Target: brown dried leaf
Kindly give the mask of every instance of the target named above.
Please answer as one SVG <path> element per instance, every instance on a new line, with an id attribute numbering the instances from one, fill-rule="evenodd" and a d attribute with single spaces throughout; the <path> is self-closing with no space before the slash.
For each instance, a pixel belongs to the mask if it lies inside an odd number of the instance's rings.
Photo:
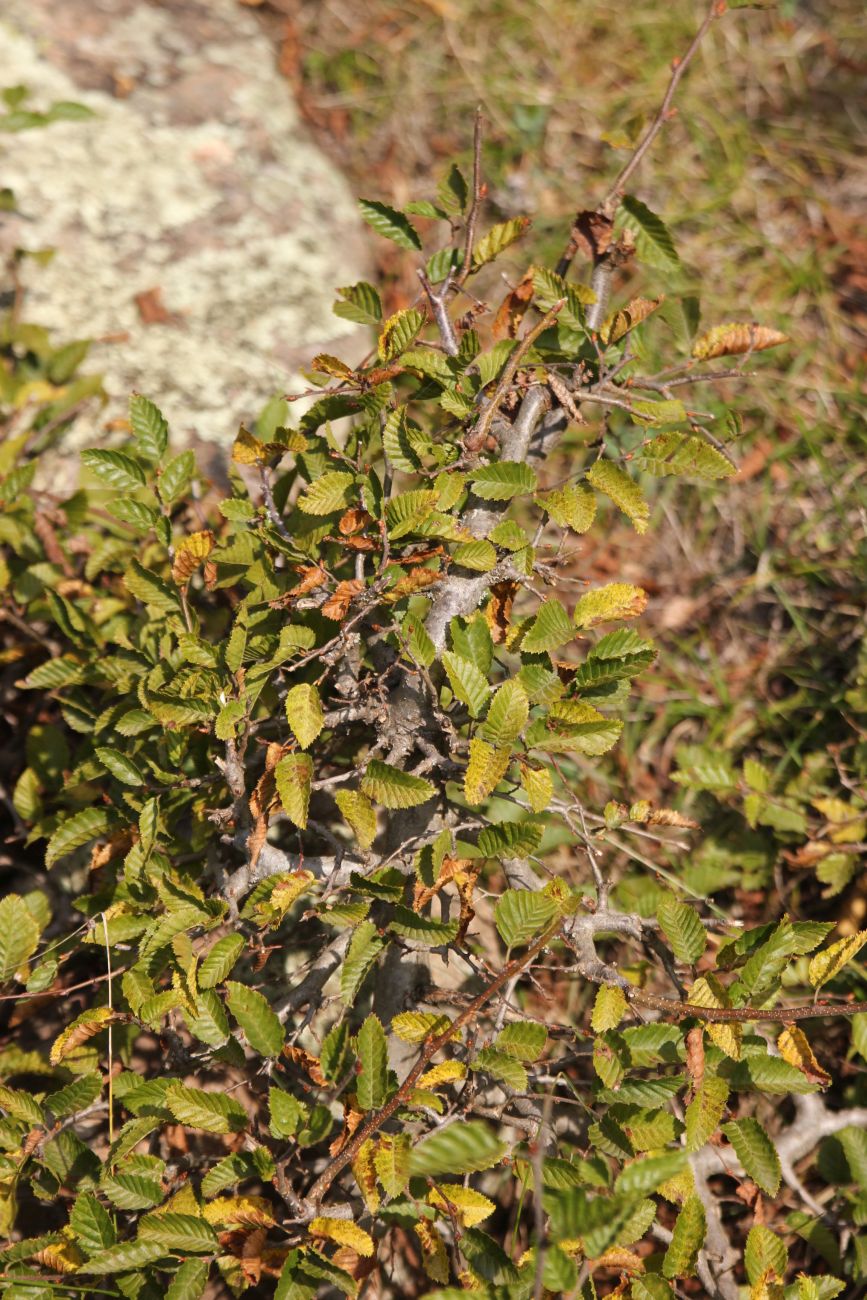
<path id="1" fill-rule="evenodd" d="M 372 521 L 372 517 L 366 510 L 356 506 L 351 506 L 343 514 L 338 524 L 338 530 L 343 536 L 348 537 L 365 529 Z"/>
<path id="2" fill-rule="evenodd" d="M 346 616 L 352 599 L 364 589 L 364 581 L 360 579 L 344 580 L 338 584 L 333 594 L 321 606 L 322 615 L 334 621 L 342 621 Z"/>
<path id="3" fill-rule="evenodd" d="M 686 1039 L 686 1064 L 687 1074 L 691 1081 L 693 1089 L 696 1090 L 700 1087 L 704 1077 L 705 1067 L 704 1033 L 703 1026 L 695 1026 L 688 1033 Z"/>
<path id="4" fill-rule="evenodd" d="M 493 585 L 491 589 L 491 598 L 485 609 L 485 618 L 491 632 L 492 639 L 495 644 L 500 644 L 505 641 L 511 621 L 511 613 L 515 595 L 518 589 L 518 583 L 511 581 L 505 581 Z"/>
<path id="5" fill-rule="evenodd" d="M 505 298 L 498 310 L 492 328 L 492 336 L 495 341 L 505 338 L 515 338 L 524 316 L 533 298 L 533 274 L 530 270 Z"/>
<path id="6" fill-rule="evenodd" d="M 400 579 L 390 591 L 386 594 L 385 599 L 391 603 L 428 587 L 439 581 L 443 575 L 439 570 L 417 567 Z"/>
<path id="7" fill-rule="evenodd" d="M 802 1030 L 792 1023 L 784 1028 L 777 1041 L 777 1046 L 783 1059 L 803 1073 L 808 1080 L 824 1088 L 830 1085 L 832 1077 L 819 1063 L 808 1040 Z"/>
<path id="8" fill-rule="evenodd" d="M 317 1086 L 327 1086 L 328 1082 L 322 1071 L 319 1059 L 301 1047 L 287 1044 L 283 1050 L 283 1054 L 292 1062 L 306 1073 Z"/>
<path id="9" fill-rule="evenodd" d="M 755 323 L 726 323 L 715 327 L 694 341 L 692 356 L 699 360 L 707 360 L 727 355 L 733 355 L 764 350 L 788 342 L 788 336 L 778 330 Z"/>
<path id="10" fill-rule="evenodd" d="M 172 578 L 179 587 L 185 585 L 196 570 L 208 557 L 214 546 L 214 533 L 210 530 L 203 530 L 186 536 L 176 548 L 172 566 Z"/>
<path id="11" fill-rule="evenodd" d="M 600 330 L 600 338 L 605 345 L 616 342 L 657 310 L 664 300 L 664 295 L 656 299 L 638 297 L 629 302 L 627 306 L 612 313 L 605 321 Z"/>

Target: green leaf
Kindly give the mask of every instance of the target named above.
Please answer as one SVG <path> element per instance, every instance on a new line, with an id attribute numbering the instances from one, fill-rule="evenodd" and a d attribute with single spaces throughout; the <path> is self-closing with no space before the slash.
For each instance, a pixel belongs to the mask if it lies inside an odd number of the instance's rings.
<path id="1" fill-rule="evenodd" d="M 469 804 L 478 805 L 493 792 L 508 768 L 511 756 L 509 750 L 498 750 L 479 737 L 474 737 L 469 743 L 469 759 L 464 778 L 464 793 Z"/>
<path id="2" fill-rule="evenodd" d="M 340 974 L 341 998 L 345 1005 L 352 1005 L 365 977 L 386 945 L 386 941 L 380 936 L 373 922 L 364 920 L 354 930 Z"/>
<path id="3" fill-rule="evenodd" d="M 616 1028 L 625 1013 L 627 1004 L 623 990 L 613 985 L 601 985 L 597 992 L 591 1017 L 591 1027 L 597 1034 Z"/>
<path id="4" fill-rule="evenodd" d="M 755 1225 L 749 1232 L 744 1252 L 744 1263 L 750 1283 L 755 1286 L 768 1270 L 772 1269 L 779 1279 L 783 1279 L 788 1261 L 788 1254 L 784 1241 L 764 1225 Z"/>
<path id="5" fill-rule="evenodd" d="M 707 934 L 695 909 L 674 898 L 662 898 L 657 907 L 657 916 L 662 930 L 674 954 L 680 961 L 693 964 L 701 957 L 707 945 Z"/>
<path id="6" fill-rule="evenodd" d="M 79 1266 L 79 1271 L 86 1274 L 112 1276 L 142 1268 L 162 1257 L 167 1253 L 159 1242 L 148 1238 L 120 1243 L 94 1255 L 85 1263 Z"/>
<path id="7" fill-rule="evenodd" d="M 117 749 L 106 747 L 97 747 L 95 751 L 97 758 L 112 775 L 123 784 L 134 787 L 144 784 L 144 777 L 134 761 Z"/>
<path id="8" fill-rule="evenodd" d="M 355 481 L 353 474 L 343 471 L 329 471 L 317 478 L 297 500 L 297 507 L 304 513 L 317 516 L 324 516 L 343 508 L 348 502 L 348 494 Z"/>
<path id="9" fill-rule="evenodd" d="M 356 1093 L 359 1107 L 364 1111 L 376 1110 L 382 1107 L 387 1099 L 388 1085 L 388 1050 L 385 1032 L 378 1018 L 371 1014 L 365 1020 L 357 1036 L 356 1049 L 361 1068 L 356 1078 Z"/>
<path id="10" fill-rule="evenodd" d="M 316 686 L 308 683 L 300 683 L 290 689 L 287 694 L 285 707 L 287 719 L 292 730 L 302 749 L 307 749 L 322 731 L 324 724 L 324 715 L 320 696 Z"/>
<path id="11" fill-rule="evenodd" d="M 422 246 L 418 233 L 403 213 L 383 203 L 359 198 L 358 203 L 363 219 L 379 234 L 406 249 L 420 251 Z"/>
<path id="12" fill-rule="evenodd" d="M 105 808 L 87 807 L 62 821 L 51 837 L 46 850 L 45 864 L 48 868 L 65 856 L 94 839 L 110 832 L 116 824 L 114 816 Z"/>
<path id="13" fill-rule="evenodd" d="M 453 560 L 456 565 L 478 572 L 488 572 L 495 567 L 497 558 L 496 551 L 493 545 L 487 540 L 480 539 L 470 542 L 458 544 L 452 553 Z"/>
<path id="14" fill-rule="evenodd" d="M 164 1247 L 165 1253 L 216 1253 L 219 1244 L 213 1228 L 203 1217 L 168 1211 L 163 1213 L 145 1216 L 139 1223 L 139 1240 L 154 1240 Z"/>
<path id="15" fill-rule="evenodd" d="M 209 1261 L 192 1258 L 182 1263 L 175 1273 L 165 1295 L 165 1300 L 201 1300 L 207 1285 L 210 1265 Z"/>
<path id="16" fill-rule="evenodd" d="M 643 1197 L 659 1188 L 662 1184 L 675 1177 L 686 1167 L 687 1153 L 682 1150 L 647 1156 L 625 1166 L 615 1181 L 615 1192 L 625 1197 Z"/>
<path id="17" fill-rule="evenodd" d="M 362 780 L 361 787 L 364 794 L 387 809 L 400 809 L 413 807 L 425 803 L 435 795 L 436 789 L 432 783 L 423 778 L 419 778 L 378 760 L 371 760 Z"/>
<path id="18" fill-rule="evenodd" d="M 272 1136 L 279 1138 L 293 1137 L 307 1117 L 307 1107 L 292 1095 L 280 1088 L 272 1087 L 269 1092 L 270 1128 Z"/>
<path id="19" fill-rule="evenodd" d="M 411 1152 L 410 1171 L 413 1176 L 423 1177 L 444 1174 L 460 1175 L 490 1168 L 501 1160 L 507 1148 L 483 1122 L 471 1120 L 467 1122 L 455 1122 L 423 1139 Z"/>
<path id="20" fill-rule="evenodd" d="M 442 661 L 453 693 L 458 700 L 467 706 L 472 717 L 479 717 L 490 694 L 490 688 L 484 675 L 472 661 L 452 651 L 445 651 L 442 655 Z"/>
<path id="21" fill-rule="evenodd" d="M 500 936 L 508 948 L 526 945 L 545 927 L 552 922 L 556 914 L 556 905 L 548 895 L 536 891 L 508 889 L 499 897 L 495 909 L 495 923 Z"/>
<path id="22" fill-rule="evenodd" d="M 716 1132 L 726 1108 L 729 1092 L 728 1082 L 720 1077 L 706 1076 L 698 1088 L 685 1113 L 686 1148 L 690 1152 L 699 1150 Z"/>
<path id="23" fill-rule="evenodd" d="M 17 972 L 23 970 L 39 943 L 40 931 L 39 925 L 22 898 L 16 894 L 7 894 L 0 902 L 0 982 L 8 980 Z"/>
<path id="24" fill-rule="evenodd" d="M 86 1253 L 92 1254 L 112 1246 L 117 1239 L 113 1223 L 107 1211 L 91 1192 L 80 1192 L 77 1196 L 70 1212 L 69 1224 L 76 1237 L 78 1243 Z"/>
<path id="25" fill-rule="evenodd" d="M 377 325 L 382 318 L 382 307 L 378 291 L 369 282 L 361 281 L 354 285 L 336 289 L 343 300 L 335 303 L 332 310 L 338 317 L 365 325 Z"/>
<path id="26" fill-rule="evenodd" d="M 334 798 L 342 814 L 353 831 L 361 848 L 366 851 L 372 845 L 378 831 L 376 811 L 370 801 L 360 791 L 336 791 Z"/>
<path id="27" fill-rule="evenodd" d="M 623 215 L 623 225 L 634 233 L 638 258 L 648 265 L 663 270 L 678 269 L 680 262 L 671 235 L 661 218 L 649 209 L 641 200 L 631 195 L 624 195 L 621 201 Z"/>
<path id="28" fill-rule="evenodd" d="M 283 1027 L 266 998 L 259 992 L 234 981 L 227 981 L 227 1007 L 242 1029 L 251 1048 L 265 1057 L 277 1057 L 283 1049 L 285 1038 Z"/>
<path id="29" fill-rule="evenodd" d="M 421 915 L 397 903 L 394 909 L 393 918 L 388 927 L 390 931 L 404 938 L 423 943 L 429 946 L 437 946 L 452 943 L 458 934 L 458 921 L 439 922 L 427 916 Z"/>
<path id="30" fill-rule="evenodd" d="M 547 1040 L 547 1031 L 543 1025 L 526 1021 L 518 1021 L 505 1027 L 498 1035 L 494 1043 L 497 1050 L 523 1061 L 534 1062 L 543 1054 Z"/>
<path id="31" fill-rule="evenodd" d="M 537 481 L 535 473 L 530 466 L 523 462 L 499 461 L 475 471 L 471 480 L 472 491 L 478 497 L 488 500 L 509 500 L 518 495 L 534 492 Z"/>
<path id="32" fill-rule="evenodd" d="M 302 830 L 306 828 L 312 786 L 313 770 L 313 763 L 311 755 L 297 752 L 284 755 L 278 762 L 274 770 L 275 782 L 282 807 L 291 821 Z"/>
<path id="33" fill-rule="evenodd" d="M 479 1051 L 470 1063 L 470 1068 L 475 1071 L 483 1071 L 516 1092 L 525 1092 L 529 1086 L 527 1073 L 520 1061 L 512 1054 L 499 1051 L 493 1047 L 486 1047 Z"/>
<path id="34" fill-rule="evenodd" d="M 421 461 L 408 436 L 407 408 L 404 404 L 388 414 L 383 432 L 383 449 L 388 460 L 394 468 L 406 473 L 413 473 L 421 467 Z"/>
<path id="35" fill-rule="evenodd" d="M 480 733 L 486 740 L 498 747 L 510 745 L 520 734 L 529 719 L 529 701 L 523 687 L 519 681 L 513 678 L 501 685 L 494 694 Z"/>
<path id="36" fill-rule="evenodd" d="M 425 315 L 414 307 L 396 312 L 385 322 L 378 340 L 378 352 L 381 360 L 386 363 L 401 355 L 407 350 L 422 328 L 425 323 Z"/>
<path id="37" fill-rule="evenodd" d="M 562 527 L 569 527 L 578 534 L 584 534 L 591 526 L 596 516 L 596 499 L 594 493 L 584 485 L 568 485 L 564 488 L 554 490 L 536 497 L 537 503 L 543 507 L 555 523 Z"/>
<path id="38" fill-rule="evenodd" d="M 769 1196 L 776 1196 L 781 1182 L 781 1168 L 776 1149 L 761 1124 L 755 1118 L 746 1118 L 723 1125 L 722 1131 L 731 1143 L 748 1176 Z"/>
<path id="39" fill-rule="evenodd" d="M 631 1300 L 675 1300 L 675 1295 L 669 1283 L 658 1274 L 648 1273 L 633 1277 L 631 1288 Z"/>
<path id="40" fill-rule="evenodd" d="M 530 226 L 530 219 L 526 217 L 516 217 L 495 225 L 476 243 L 473 250 L 472 263 L 473 272 L 493 260 L 503 251 L 522 236 Z"/>
<path id="41" fill-rule="evenodd" d="M 244 937 L 238 933 L 231 933 L 220 938 L 209 950 L 201 962 L 198 972 L 198 984 L 200 989 L 211 989 L 222 983 L 234 966 L 245 946 Z"/>
<path id="42" fill-rule="evenodd" d="M 706 1228 L 706 1218 L 704 1208 L 698 1196 L 693 1194 L 686 1198 L 679 1213 L 662 1265 L 663 1274 L 668 1278 L 675 1278 L 694 1275 L 698 1253 L 704 1243 Z"/>
<path id="43" fill-rule="evenodd" d="M 385 1192 L 388 1197 L 400 1196 L 405 1190 L 409 1180 L 411 1151 L 409 1134 L 404 1133 L 381 1135 L 374 1159 L 376 1172 Z"/>
<path id="44" fill-rule="evenodd" d="M 105 505 L 105 509 L 113 518 L 145 531 L 153 526 L 159 517 L 159 512 L 154 508 L 129 497 L 122 497 Z"/>
<path id="45" fill-rule="evenodd" d="M 81 462 L 103 482 L 121 492 L 133 491 L 146 485 L 146 476 L 138 461 L 123 453 L 117 451 L 89 449 L 81 453 Z"/>
<path id="46" fill-rule="evenodd" d="M 587 481 L 595 488 L 609 497 L 614 503 L 630 520 L 637 533 L 642 534 L 646 532 L 650 512 L 649 507 L 639 487 L 623 469 L 609 460 L 597 460 L 587 473 Z"/>
<path id="47" fill-rule="evenodd" d="M 163 502 L 167 505 L 173 504 L 183 493 L 187 488 L 196 470 L 195 455 L 190 449 L 181 453 L 167 463 L 158 481 L 158 492 Z"/>
<path id="48" fill-rule="evenodd" d="M 127 1172 L 118 1172 L 114 1174 L 104 1174 L 101 1180 L 101 1189 L 110 1201 L 120 1210 L 135 1210 L 150 1209 L 160 1203 L 164 1198 L 164 1189 L 157 1173 L 153 1171 L 143 1172 L 134 1169 Z"/>
<path id="49" fill-rule="evenodd" d="M 83 1110 L 99 1097 L 103 1084 L 103 1076 L 96 1071 L 78 1076 L 64 1087 L 53 1093 L 46 1100 L 46 1104 L 50 1109 L 55 1118 L 59 1120 Z"/>
<path id="50" fill-rule="evenodd" d="M 800 1070 L 781 1058 L 760 1054 L 747 1057 L 741 1060 L 728 1060 L 720 1066 L 720 1072 L 729 1082 L 731 1087 L 738 1091 L 759 1091 L 769 1095 L 806 1094 L 816 1092 L 819 1088 L 818 1084 L 809 1080 Z"/>
<path id="51" fill-rule="evenodd" d="M 542 604 L 535 618 L 522 638 L 520 647 L 522 652 L 530 653 L 550 651 L 574 639 L 574 629 L 567 613 L 560 601 L 555 598 L 551 598 Z"/>
<path id="52" fill-rule="evenodd" d="M 725 455 L 700 437 L 692 436 L 677 432 L 665 432 L 652 439 L 641 447 L 636 458 L 640 469 L 657 477 L 689 475 L 708 480 L 715 480 L 730 477 L 737 472 L 736 465 Z"/>
<path id="53" fill-rule="evenodd" d="M 147 398 L 137 393 L 131 396 L 129 404 L 130 422 L 138 453 L 149 462 L 154 463 L 160 460 L 166 449 L 168 440 L 168 425 L 159 408 Z"/>
<path id="54" fill-rule="evenodd" d="M 224 1134 L 241 1131 L 248 1126 L 248 1118 L 246 1112 L 240 1103 L 222 1092 L 206 1091 L 185 1086 L 172 1080 L 165 1092 L 165 1104 L 180 1124 L 213 1133 Z"/>
<path id="55" fill-rule="evenodd" d="M 128 570 L 124 573 L 124 584 L 136 599 L 160 612 L 180 615 L 182 611 L 181 601 L 177 589 L 165 582 L 154 573 L 144 568 L 137 560 L 133 559 Z"/>

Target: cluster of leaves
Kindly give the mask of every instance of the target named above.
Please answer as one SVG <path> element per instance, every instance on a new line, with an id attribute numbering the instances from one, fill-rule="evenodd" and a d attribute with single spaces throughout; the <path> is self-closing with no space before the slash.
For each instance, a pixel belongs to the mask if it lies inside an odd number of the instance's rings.
<path id="1" fill-rule="evenodd" d="M 357 368 L 324 354 L 312 362 L 313 401 L 295 425 L 278 398 L 235 441 L 227 493 L 204 481 L 191 451 L 170 452 L 167 422 L 148 398 L 133 396 L 125 445 L 83 452 L 84 485 L 65 500 L 32 489 L 25 444 L 3 465 L 3 608 L 15 617 L 3 664 L 18 683 L 7 707 L 22 727 L 22 759 L 11 800 L 21 845 L 21 884 L 0 903 L 0 971 L 15 1036 L 0 1049 L 1 1293 L 15 1300 L 81 1294 L 200 1297 L 210 1284 L 300 1300 L 336 1288 L 351 1296 L 376 1268 L 403 1289 L 436 1284 L 439 1298 L 610 1292 L 662 1300 L 707 1273 L 708 1177 L 718 1169 L 743 1185 L 737 1268 L 756 1299 L 826 1300 L 845 1288 L 817 1259 L 851 1280 L 865 1276 L 867 1258 L 846 1224 L 863 1219 L 867 1166 L 864 1130 L 843 1119 L 825 1164 L 833 1170 L 835 1226 L 775 1201 L 790 1163 L 791 1126 L 774 1149 L 780 1098 L 813 1098 L 832 1082 L 778 999 L 862 988 L 861 934 L 832 941 L 833 922 L 789 921 L 738 931 L 666 890 L 649 917 L 612 911 L 579 791 L 582 770 L 617 743 L 633 679 L 653 662 L 655 646 L 633 629 L 646 593 L 624 581 L 575 592 L 560 577 L 564 551 L 614 508 L 645 532 L 655 476 L 731 474 L 721 436 L 641 365 L 645 333 L 678 322 L 683 349 L 666 375 L 780 341 L 775 332 L 734 323 L 698 335 L 690 305 L 639 298 L 607 313 L 592 287 L 542 267 L 531 268 L 494 315 L 474 297 L 460 321 L 447 314 L 452 297 L 523 235 L 527 221 L 508 220 L 473 240 L 479 195 L 453 167 L 434 200 L 404 212 L 366 201 L 362 213 L 387 239 L 421 251 L 418 217 L 449 237 L 423 264 L 423 298 L 386 320 L 372 284 L 341 289 L 337 314 L 377 329 L 377 358 Z M 595 213 L 594 256 L 670 265 L 678 258 L 661 218 L 627 195 L 617 224 Z M 676 987 L 675 1022 L 641 1020 L 635 1010 L 666 976 Z M 599 983 L 595 998 L 536 1003 L 552 966 L 557 985 Z M 677 813 L 643 806 L 608 814 L 646 825 L 684 825 Z M 547 440 L 556 433 L 570 450 L 570 473 L 551 482 Z M 856 1018 L 853 1050 L 865 1056 L 865 1019 Z M 755 1025 L 777 1021 L 772 1050 Z M 654 962 L 629 959 L 630 940 Z"/>

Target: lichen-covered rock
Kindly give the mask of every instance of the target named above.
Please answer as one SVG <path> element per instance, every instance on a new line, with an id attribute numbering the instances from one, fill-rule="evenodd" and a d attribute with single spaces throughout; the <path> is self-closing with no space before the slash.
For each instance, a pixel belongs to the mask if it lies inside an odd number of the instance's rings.
<path id="1" fill-rule="evenodd" d="M 231 0 L 63 0 L 4 0 L 0 17 L 0 87 L 24 83 L 37 110 L 56 100 L 78 100 L 97 113 L 93 118 L 0 137 L 0 179 L 16 193 L 19 212 L 0 224 L 0 256 L 16 246 L 57 249 L 48 267 L 26 264 L 28 317 L 58 331 L 59 338 L 94 337 L 88 369 L 104 371 L 110 404 L 87 412 L 75 427 L 74 445 L 104 441 L 109 421 L 123 414 L 130 389 L 141 389 L 162 405 L 178 440 L 229 442 L 241 419 L 251 419 L 272 393 L 285 391 L 298 364 L 354 327 L 332 316 L 333 288 L 363 274 L 364 246 L 351 196 L 343 180 L 302 131 L 288 86 L 275 67 L 272 49 L 250 13 Z"/>

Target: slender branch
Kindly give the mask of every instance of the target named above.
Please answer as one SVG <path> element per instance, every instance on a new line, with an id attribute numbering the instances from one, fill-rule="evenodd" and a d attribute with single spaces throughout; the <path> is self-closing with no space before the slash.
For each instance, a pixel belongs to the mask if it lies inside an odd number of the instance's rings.
<path id="1" fill-rule="evenodd" d="M 474 428 L 469 432 L 464 444 L 467 452 L 474 454 L 483 448 L 500 405 L 508 392 L 525 357 L 538 337 L 556 321 L 557 316 L 565 303 L 565 299 L 560 299 L 545 315 L 522 339 L 512 353 L 492 395 Z"/>
<path id="2" fill-rule="evenodd" d="M 474 124 L 473 147 L 473 170 L 471 207 L 467 219 L 465 235 L 465 244 L 461 269 L 454 281 L 455 288 L 462 288 L 471 271 L 475 231 L 480 210 L 482 185 L 481 178 L 482 116 L 481 105 L 476 110 Z"/>
<path id="3" fill-rule="evenodd" d="M 305 1199 L 311 1207 L 317 1207 L 336 1178 L 355 1158 L 359 1150 L 367 1140 L 383 1126 L 408 1098 L 430 1060 L 466 1026 L 474 1021 L 485 1004 L 516 975 L 525 970 L 554 937 L 557 927 L 556 923 L 548 928 L 530 945 L 525 954 L 510 961 L 493 980 L 458 1016 L 448 1028 L 428 1041 L 422 1050 L 416 1063 L 392 1097 L 379 1111 L 373 1113 L 356 1131 L 352 1138 L 315 1181 Z"/>
<path id="4" fill-rule="evenodd" d="M 724 0 L 712 0 L 707 14 L 684 55 L 674 61 L 668 87 L 655 117 L 631 156 L 613 183 L 600 208 L 605 215 L 613 218 L 625 187 L 651 147 L 668 118 L 672 101 L 680 81 L 715 19 L 722 16 L 725 11 Z"/>

